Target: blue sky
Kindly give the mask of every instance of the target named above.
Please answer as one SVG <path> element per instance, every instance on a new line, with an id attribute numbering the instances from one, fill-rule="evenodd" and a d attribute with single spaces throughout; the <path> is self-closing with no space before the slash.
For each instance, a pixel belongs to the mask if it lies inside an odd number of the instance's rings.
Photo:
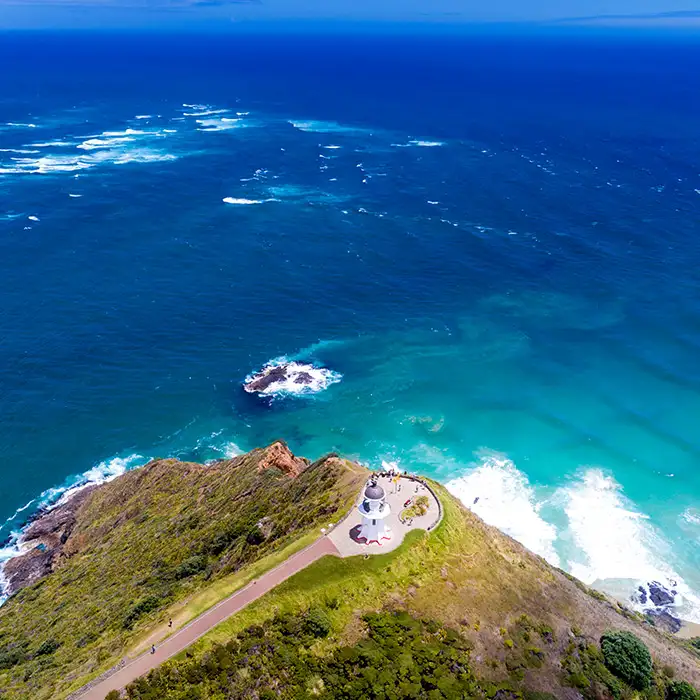
<path id="1" fill-rule="evenodd" d="M 692 26 L 700 25 L 700 0 L 694 8 L 679 0 L 513 0 L 0 0 L 0 27 L 46 28 L 119 27 L 150 28 L 221 27 L 240 22 L 286 20 L 340 20 L 451 23 L 490 22 L 544 22 L 564 20 L 568 22 L 621 25 Z"/>

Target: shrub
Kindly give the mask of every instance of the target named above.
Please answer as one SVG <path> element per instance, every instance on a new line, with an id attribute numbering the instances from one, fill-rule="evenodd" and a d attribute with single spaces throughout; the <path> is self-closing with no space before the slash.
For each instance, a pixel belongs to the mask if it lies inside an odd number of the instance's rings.
<path id="1" fill-rule="evenodd" d="M 669 684 L 667 691 L 668 700 L 698 700 L 700 697 L 700 693 L 691 685 L 685 681 L 674 681 Z"/>
<path id="2" fill-rule="evenodd" d="M 632 633 L 624 631 L 605 632 L 601 639 L 601 647 L 605 664 L 611 672 L 634 688 L 643 691 L 651 685 L 653 665 L 651 657 L 648 649 L 644 643 Z"/>
<path id="3" fill-rule="evenodd" d="M 105 700 L 120 700 L 121 697 L 119 691 L 115 690 L 111 690 L 105 697 Z"/>
<path id="4" fill-rule="evenodd" d="M 151 595 L 141 599 L 132 605 L 128 610 L 123 621 L 123 627 L 127 629 L 131 629 L 137 620 L 142 616 L 160 607 L 162 600 L 161 596 Z"/>
<path id="5" fill-rule="evenodd" d="M 182 562 L 175 570 L 175 577 L 178 579 L 182 579 L 190 577 L 199 573 L 207 568 L 207 557 L 203 555 L 195 555 Z"/>
<path id="6" fill-rule="evenodd" d="M 47 655 L 51 654 L 57 650 L 60 646 L 60 642 L 55 639 L 47 639 L 39 646 L 36 652 L 37 656 Z"/>
<path id="7" fill-rule="evenodd" d="M 329 618 L 326 612 L 321 607 L 313 606 L 307 612 L 305 620 L 305 627 L 308 632 L 315 637 L 325 637 L 330 633 L 332 626 Z"/>
<path id="8" fill-rule="evenodd" d="M 14 648 L 10 649 L 4 649 L 0 650 L 0 670 L 8 669 L 23 662 L 26 659 L 26 655 L 22 649 L 18 648 Z"/>

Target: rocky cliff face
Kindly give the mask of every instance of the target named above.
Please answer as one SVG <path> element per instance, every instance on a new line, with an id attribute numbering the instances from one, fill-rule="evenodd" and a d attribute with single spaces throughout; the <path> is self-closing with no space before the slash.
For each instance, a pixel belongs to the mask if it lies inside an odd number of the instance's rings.
<path id="1" fill-rule="evenodd" d="M 56 570 L 65 559 L 81 550 L 80 543 L 71 539 L 79 513 L 84 504 L 88 503 L 96 491 L 113 488 L 110 484 L 88 486 L 78 491 L 59 505 L 41 514 L 27 527 L 20 541 L 20 547 L 26 553 L 8 561 L 3 572 L 9 582 L 7 592 L 11 595 Z M 309 460 L 295 456 L 284 442 L 278 441 L 265 448 L 253 451 L 257 471 L 262 472 L 274 469 L 291 478 L 297 478 L 310 464 Z M 143 479 L 148 480 L 157 473 L 187 469 L 186 465 L 175 460 L 156 460 L 143 467 L 136 481 Z M 212 471 L 224 469 L 238 460 L 223 460 L 212 467 Z M 270 538 L 272 531 L 268 518 L 261 521 L 265 523 L 265 540 Z M 201 465 L 190 465 L 196 470 L 207 469 Z"/>
<path id="2" fill-rule="evenodd" d="M 27 553 L 8 561 L 4 570 L 8 583 L 8 593 L 12 595 L 23 587 L 30 585 L 50 573 L 59 565 L 64 552 L 64 547 L 75 525 L 78 511 L 98 486 L 94 485 L 80 490 L 60 504 L 36 518 L 26 529 L 20 542 L 21 549 Z"/>
<path id="3" fill-rule="evenodd" d="M 298 477 L 301 472 L 305 470 L 310 463 L 307 459 L 295 457 L 284 442 L 275 442 L 264 450 L 264 452 L 259 461 L 258 466 L 258 471 L 274 468 L 278 469 L 293 478 Z"/>

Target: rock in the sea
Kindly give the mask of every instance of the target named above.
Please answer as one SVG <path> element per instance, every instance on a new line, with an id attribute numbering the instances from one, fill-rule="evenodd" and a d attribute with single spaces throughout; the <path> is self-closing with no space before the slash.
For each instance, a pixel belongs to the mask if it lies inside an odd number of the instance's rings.
<path id="1" fill-rule="evenodd" d="M 639 596 L 639 602 L 643 605 L 647 603 L 648 597 L 647 592 L 644 587 L 640 585 L 638 588 Z"/>
<path id="2" fill-rule="evenodd" d="M 646 613 L 648 619 L 658 628 L 671 634 L 675 634 L 681 629 L 682 625 L 681 620 L 675 617 L 666 610 L 648 610 Z"/>
<path id="3" fill-rule="evenodd" d="M 278 395 L 304 395 L 313 394 L 325 390 L 329 386 L 341 380 L 341 375 L 329 369 L 297 361 L 290 361 L 281 359 L 270 362 L 260 370 L 248 376 L 243 383 L 244 390 L 249 393 L 269 396 Z"/>
<path id="4" fill-rule="evenodd" d="M 656 581 L 648 583 L 649 598 L 656 607 L 666 607 L 674 604 L 675 596 L 675 591 L 670 591 L 660 583 Z"/>
<path id="5" fill-rule="evenodd" d="M 244 390 L 250 393 L 261 393 L 266 391 L 274 384 L 286 381 L 287 377 L 287 369 L 288 365 L 284 364 L 275 366 L 268 366 L 259 372 L 246 379 L 244 386 Z"/>

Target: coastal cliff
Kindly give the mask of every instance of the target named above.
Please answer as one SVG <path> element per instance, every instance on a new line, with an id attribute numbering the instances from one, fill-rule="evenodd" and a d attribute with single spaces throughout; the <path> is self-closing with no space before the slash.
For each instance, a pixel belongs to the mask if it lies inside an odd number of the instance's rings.
<path id="1" fill-rule="evenodd" d="M 443 509 L 443 519 L 433 532 L 412 531 L 398 549 L 374 557 L 322 558 L 218 626 L 188 650 L 187 658 L 170 662 L 128 688 L 128 697 L 137 700 L 156 698 L 339 697 L 338 673 L 346 675 L 354 690 L 346 697 L 374 697 L 365 686 L 369 674 L 406 690 L 395 697 L 472 697 L 516 700 L 631 698 L 682 700 L 671 695 L 681 680 L 700 686 L 700 654 L 691 643 L 677 641 L 649 621 L 558 570 L 469 511 L 437 484 L 432 484 Z M 283 442 L 235 458 L 206 465 L 159 459 L 101 486 L 84 489 L 32 523 L 23 536 L 27 554 L 12 561 L 7 572 L 15 593 L 0 610 L 0 696 L 5 700 L 63 699 L 122 659 L 137 655 L 168 632 L 171 619 L 176 629 L 316 539 L 350 509 L 367 478 L 367 469 L 333 454 L 314 462 L 295 456 Z M 641 691 L 610 672 L 598 640 L 610 630 L 630 634 L 652 652 Z M 425 648 L 439 657 L 453 659 L 437 675 Z"/>

